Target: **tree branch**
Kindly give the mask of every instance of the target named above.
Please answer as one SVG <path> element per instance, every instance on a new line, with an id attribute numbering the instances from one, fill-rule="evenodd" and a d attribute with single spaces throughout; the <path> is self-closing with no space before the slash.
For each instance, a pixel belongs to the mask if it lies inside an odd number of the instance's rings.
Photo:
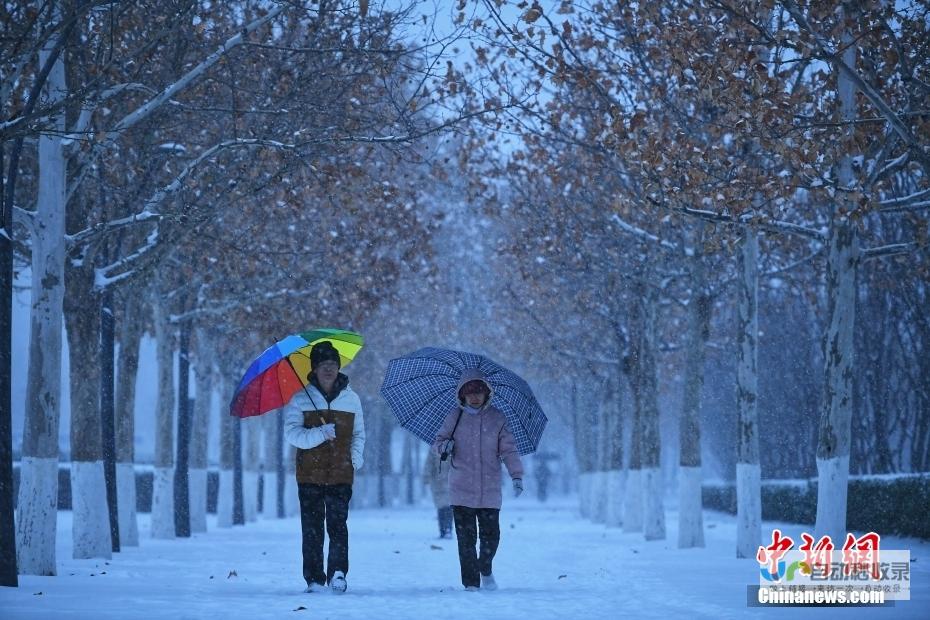
<path id="1" fill-rule="evenodd" d="M 907 145 L 921 162 L 927 171 L 930 172 L 930 157 L 910 130 L 876 89 L 862 78 L 854 69 L 846 64 L 839 53 L 831 48 L 825 39 L 813 28 L 796 3 L 792 0 L 782 0 L 782 4 L 799 26 L 810 33 L 813 37 L 824 56 L 836 65 L 836 67 L 850 79 L 856 87 L 879 111 L 902 141 Z"/>
<path id="2" fill-rule="evenodd" d="M 661 239 L 657 236 L 633 225 L 629 224 L 620 218 L 618 214 L 614 213 L 611 217 L 612 221 L 624 231 L 665 249 L 678 253 L 682 250 L 675 244 L 665 239 Z"/>
<path id="3" fill-rule="evenodd" d="M 294 146 L 270 140 L 249 139 L 237 139 L 223 142 L 215 145 L 187 164 L 183 170 L 167 185 L 156 191 L 144 204 L 142 210 L 132 216 L 98 225 L 66 238 L 70 247 L 83 243 L 109 231 L 136 223 L 150 221 L 159 221 L 164 217 L 155 211 L 168 197 L 180 190 L 186 178 L 203 162 L 222 150 L 230 148 L 262 146 L 292 150 Z M 148 236 L 144 245 L 137 251 L 109 265 L 95 269 L 95 288 L 101 290 L 107 286 L 122 279 L 128 274 L 113 276 L 109 274 L 124 268 L 150 253 L 157 245 L 159 232 L 157 227 Z"/>
<path id="4" fill-rule="evenodd" d="M 918 244 L 914 242 L 901 243 L 891 244 L 868 249 L 862 251 L 862 259 L 865 261 L 883 257 L 905 254 L 910 252 L 918 248 Z"/>

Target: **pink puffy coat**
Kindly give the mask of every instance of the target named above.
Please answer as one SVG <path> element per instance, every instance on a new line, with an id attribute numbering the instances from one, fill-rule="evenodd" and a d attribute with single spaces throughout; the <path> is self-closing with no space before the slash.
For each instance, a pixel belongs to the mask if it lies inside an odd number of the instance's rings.
<path id="1" fill-rule="evenodd" d="M 491 508 L 500 509 L 502 503 L 501 462 L 505 464 L 511 479 L 522 478 L 524 470 L 513 436 L 506 424 L 505 414 L 489 404 L 492 397 L 489 396 L 484 407 L 476 413 L 468 413 L 457 407 L 447 415 L 433 443 L 433 449 L 438 453 L 447 439 L 454 439 L 454 446 L 451 458 L 443 462 L 443 467 L 451 467 L 449 474 L 450 504 L 474 508 Z M 476 370 L 464 372 L 457 389 L 469 381 L 476 379 L 482 380 L 491 389 L 483 374 Z"/>

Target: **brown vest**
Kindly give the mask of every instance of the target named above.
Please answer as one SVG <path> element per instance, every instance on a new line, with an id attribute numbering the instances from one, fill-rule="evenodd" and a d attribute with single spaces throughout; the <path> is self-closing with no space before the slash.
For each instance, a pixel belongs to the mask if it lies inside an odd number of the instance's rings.
<path id="1" fill-rule="evenodd" d="M 323 485 L 352 484 L 354 479 L 354 470 L 351 458 L 351 448 L 355 417 L 353 413 L 329 409 L 304 411 L 304 428 L 314 428 L 330 423 L 335 423 L 336 438 L 309 450 L 296 449 L 296 477 L 298 483 Z"/>

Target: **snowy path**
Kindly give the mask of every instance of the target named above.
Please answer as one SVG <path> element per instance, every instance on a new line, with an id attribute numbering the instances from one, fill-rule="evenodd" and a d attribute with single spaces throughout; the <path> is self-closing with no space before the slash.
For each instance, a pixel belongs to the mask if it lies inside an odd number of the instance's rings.
<path id="1" fill-rule="evenodd" d="M 559 619 L 800 617 L 805 618 L 930 618 L 930 543 L 900 542 L 893 548 L 909 547 L 918 561 L 913 563 L 913 599 L 894 608 L 762 609 L 746 607 L 746 585 L 757 579 L 755 560 L 732 560 L 735 523 L 731 516 L 706 512 L 708 549 L 679 551 L 672 542 L 651 542 L 578 519 L 572 497 L 543 505 L 530 500 L 509 500 L 501 514 L 502 542 L 494 568 L 501 590 L 468 594 L 460 587 L 454 541 L 436 540 L 434 515 L 430 508 L 355 511 L 350 515 L 351 565 L 347 595 L 302 594 L 298 520 L 262 520 L 232 529 L 216 529 L 188 540 L 161 541 L 148 538 L 148 515 L 141 515 L 142 546 L 119 553 L 109 562 L 70 559 L 70 513 L 59 513 L 58 578 L 22 576 L 19 589 L 0 588 L 0 618 L 265 618 L 423 618 L 428 620 L 519 618 Z M 676 540 L 676 514 L 668 511 L 669 541 Z M 801 528 L 787 528 L 795 536 Z"/>

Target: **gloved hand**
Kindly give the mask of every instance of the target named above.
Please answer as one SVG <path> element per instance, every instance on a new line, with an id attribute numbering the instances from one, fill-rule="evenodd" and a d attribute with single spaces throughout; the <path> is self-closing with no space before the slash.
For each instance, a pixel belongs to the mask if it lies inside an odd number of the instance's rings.
<path id="1" fill-rule="evenodd" d="M 440 451 L 441 460 L 446 460 L 453 450 L 454 446 L 454 439 L 449 439 L 440 445 Z"/>
<path id="2" fill-rule="evenodd" d="M 319 428 L 327 441 L 335 440 L 336 436 L 335 427 L 334 423 L 330 423 L 319 426 Z"/>
<path id="3" fill-rule="evenodd" d="M 523 486 L 522 479 L 518 478 L 515 478 L 512 480 L 514 492 L 515 497 L 519 497 L 523 491 Z"/>

